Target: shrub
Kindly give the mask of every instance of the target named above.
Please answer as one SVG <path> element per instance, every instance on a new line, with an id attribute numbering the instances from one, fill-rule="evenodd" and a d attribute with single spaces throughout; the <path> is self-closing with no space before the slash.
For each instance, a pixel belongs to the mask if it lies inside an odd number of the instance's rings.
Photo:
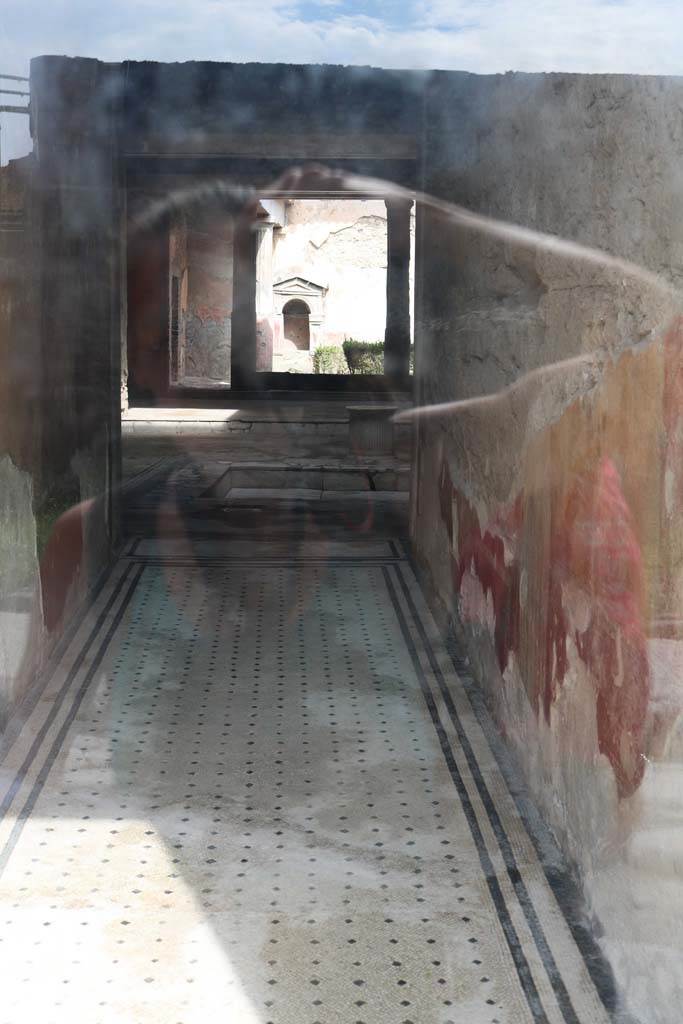
<path id="1" fill-rule="evenodd" d="M 336 346 L 320 346 L 313 351 L 313 369 L 315 374 L 348 374 L 349 370 L 342 349 Z"/>
<path id="2" fill-rule="evenodd" d="M 343 349 L 350 374 L 384 374 L 384 342 L 364 342 L 353 339 L 346 339 L 343 344 Z"/>
<path id="3" fill-rule="evenodd" d="M 344 343 L 343 348 L 350 373 L 367 374 L 384 374 L 384 342 L 371 343 L 358 341 L 354 339 L 347 339 Z M 414 345 L 410 345 L 410 372 L 414 373 Z"/>
<path id="4" fill-rule="evenodd" d="M 335 346 L 320 346 L 313 352 L 313 364 L 314 372 L 320 374 L 369 374 L 384 375 L 384 342 L 365 342 L 350 338 L 345 340 L 342 349 Z M 410 346 L 410 372 L 414 373 L 414 345 Z"/>

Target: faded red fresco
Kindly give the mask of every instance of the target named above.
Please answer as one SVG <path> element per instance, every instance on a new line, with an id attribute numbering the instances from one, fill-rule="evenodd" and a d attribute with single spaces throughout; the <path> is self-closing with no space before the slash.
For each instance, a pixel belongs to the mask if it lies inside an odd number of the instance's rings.
<path id="1" fill-rule="evenodd" d="M 491 595 L 494 617 L 494 645 L 501 672 L 506 668 L 511 651 L 519 658 L 520 670 L 538 676 L 526 682 L 537 713 L 547 718 L 568 670 L 567 643 L 571 629 L 563 604 L 563 584 L 570 581 L 588 597 L 590 612 L 587 628 L 573 636 L 578 652 L 595 683 L 598 747 L 612 764 L 620 797 L 629 795 L 639 786 L 644 770 L 643 748 L 645 716 L 649 698 L 649 671 L 642 609 L 643 573 L 640 547 L 616 467 L 610 458 L 602 458 L 592 470 L 579 474 L 552 520 L 547 559 L 543 560 L 543 576 L 525 608 L 521 606 L 519 544 L 524 528 L 524 494 L 509 508 L 501 509 L 483 532 L 477 514 L 464 496 L 454 488 L 445 460 L 440 471 L 440 513 L 451 540 L 454 593 L 461 595 L 464 575 L 470 571 L 479 582 L 485 596 Z M 545 632 L 532 660 L 519 648 L 522 617 L 528 615 Z M 457 513 L 457 531 L 454 537 L 453 506 Z"/>
<path id="2" fill-rule="evenodd" d="M 193 308 L 193 312 L 196 317 L 204 323 L 209 322 L 216 322 L 221 323 L 225 320 L 230 317 L 232 309 L 230 304 L 224 302 L 220 303 L 216 302 L 211 304 L 207 303 L 196 303 Z"/>
<path id="3" fill-rule="evenodd" d="M 62 622 L 70 589 L 82 570 L 83 551 L 84 521 L 91 509 L 92 500 L 77 505 L 61 515 L 55 523 L 40 560 L 40 573 L 44 624 L 51 633 Z"/>

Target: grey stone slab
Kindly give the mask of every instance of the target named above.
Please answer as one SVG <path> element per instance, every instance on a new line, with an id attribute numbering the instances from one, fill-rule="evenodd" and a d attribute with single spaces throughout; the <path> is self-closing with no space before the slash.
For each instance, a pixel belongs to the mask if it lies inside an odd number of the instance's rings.
<path id="1" fill-rule="evenodd" d="M 340 469 L 324 469 L 322 483 L 324 492 L 335 491 L 361 491 L 370 489 L 370 484 L 367 472 L 356 468 L 346 469 L 338 468 Z"/>
<path id="2" fill-rule="evenodd" d="M 332 504 L 350 501 L 361 501 L 376 504 L 382 503 L 393 504 L 403 504 L 408 502 L 408 495 L 403 492 L 360 490 L 338 490 L 334 491 L 322 491 L 322 501 Z"/>
<path id="3" fill-rule="evenodd" d="M 299 500 L 312 501 L 320 501 L 321 493 L 320 489 L 303 488 L 245 488 L 232 488 L 227 495 L 227 501 L 231 503 L 242 503 L 246 501 L 273 501 L 290 502 Z"/>
<path id="4" fill-rule="evenodd" d="M 279 466 L 262 466 L 256 465 L 246 466 L 234 465 L 231 473 L 233 486 L 237 488 L 293 488 L 322 489 L 323 475 L 321 468 L 310 468 Z"/>
<path id="5" fill-rule="evenodd" d="M 374 486 L 377 491 L 408 491 L 410 484 L 410 469 L 405 469 L 394 468 L 390 469 L 376 470 L 369 472 Z"/>

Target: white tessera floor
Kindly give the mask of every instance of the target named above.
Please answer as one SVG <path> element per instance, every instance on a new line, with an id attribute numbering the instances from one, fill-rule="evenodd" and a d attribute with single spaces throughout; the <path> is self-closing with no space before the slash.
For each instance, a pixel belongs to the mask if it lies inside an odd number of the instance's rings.
<path id="1" fill-rule="evenodd" d="M 317 1024 L 596 1024 L 609 1018 L 500 772 L 398 541 L 347 542 L 307 549 L 207 540 L 193 546 L 139 539 L 130 544 L 55 665 L 47 686 L 20 729 L 9 730 L 0 771 L 0 1024 L 122 1024 Z"/>

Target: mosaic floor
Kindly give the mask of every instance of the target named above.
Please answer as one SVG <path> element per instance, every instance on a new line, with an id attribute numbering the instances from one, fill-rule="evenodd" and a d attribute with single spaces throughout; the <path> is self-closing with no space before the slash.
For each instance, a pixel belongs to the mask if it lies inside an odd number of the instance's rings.
<path id="1" fill-rule="evenodd" d="M 610 1020 L 580 949 L 418 587 L 400 543 L 386 540 L 328 543 L 325 547 L 208 539 L 192 545 L 139 538 L 130 543 L 55 667 L 46 690 L 20 729 L 10 730 L 0 770 L 0 959 L 2 970 L 0 1022 L 186 1024 L 220 1021 L 258 1024 L 596 1024 Z"/>

